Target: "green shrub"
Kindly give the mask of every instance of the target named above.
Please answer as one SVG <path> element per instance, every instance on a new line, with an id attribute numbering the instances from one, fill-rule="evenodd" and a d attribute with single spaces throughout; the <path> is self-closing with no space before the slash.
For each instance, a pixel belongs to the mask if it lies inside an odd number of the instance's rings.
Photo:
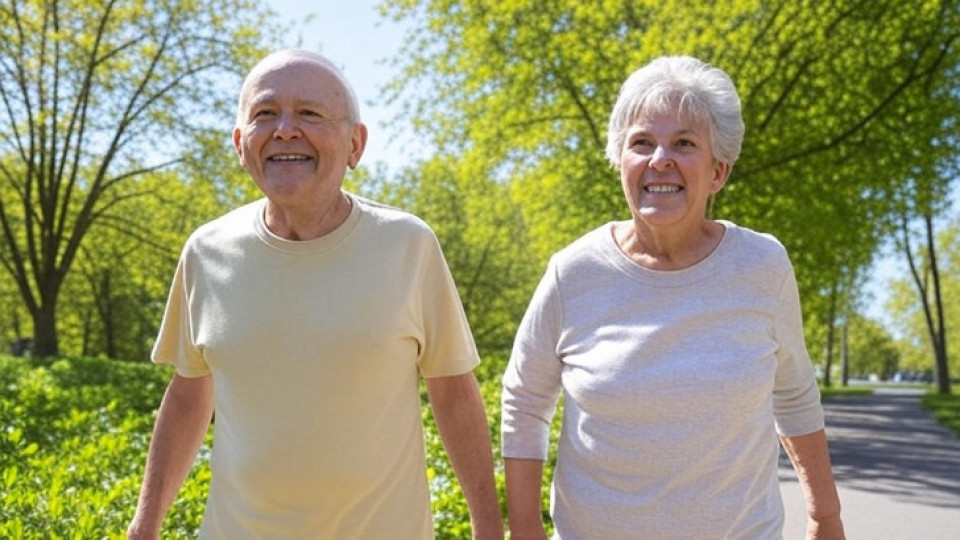
<path id="1" fill-rule="evenodd" d="M 0 504 L 5 518 L 0 523 L 0 539 L 64 539 L 121 538 L 134 512 L 156 411 L 172 372 L 153 364 L 89 358 L 46 360 L 0 357 L 0 379 L 3 385 L 0 407 L 3 428 L 0 434 Z M 424 407 L 428 473 L 438 539 L 469 538 L 470 524 L 466 505 L 428 409 Z M 208 443 L 164 522 L 163 539 L 195 538 L 201 521 L 210 479 Z M 481 383 L 497 460 L 499 465 L 499 407 L 500 385 L 498 378 Z M 498 482 L 502 483 L 502 471 L 498 471 Z"/>
<path id="2" fill-rule="evenodd" d="M 75 359 L 39 360 L 4 357 L 0 359 L 0 378 L 3 382 L 0 410 L 4 428 L 0 432 L 0 502 L 5 517 L 0 525 L 0 537 L 12 539 L 59 539 L 122 538 L 134 511 L 156 410 L 171 372 L 148 363 L 137 364 L 101 359 Z M 167 522 L 164 538 L 195 538 L 209 478 L 208 465 L 202 461 L 188 480 Z"/>

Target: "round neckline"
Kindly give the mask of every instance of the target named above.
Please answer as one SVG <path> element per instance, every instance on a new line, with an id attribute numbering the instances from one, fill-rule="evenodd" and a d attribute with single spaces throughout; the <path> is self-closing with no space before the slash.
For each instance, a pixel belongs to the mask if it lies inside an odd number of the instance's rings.
<path id="1" fill-rule="evenodd" d="M 731 248 L 735 235 L 731 234 L 736 227 L 730 222 L 725 220 L 715 220 L 724 227 L 723 236 L 711 252 L 704 258 L 692 265 L 685 268 L 672 270 L 657 270 L 648 268 L 639 264 L 622 251 L 616 241 L 613 229 L 616 222 L 609 222 L 602 229 L 603 240 L 601 246 L 606 258 L 618 269 L 634 279 L 655 285 L 664 286 L 682 286 L 698 281 L 711 274 L 713 269 L 725 259 Z"/>
<path id="2" fill-rule="evenodd" d="M 286 253 L 297 254 L 306 254 L 323 252 L 334 248 L 345 240 L 356 228 L 360 220 L 362 213 L 359 208 L 359 202 L 356 197 L 344 191 L 344 195 L 349 199 L 351 206 L 349 215 L 336 229 L 320 237 L 307 240 L 291 240 L 283 238 L 270 231 L 265 222 L 265 213 L 267 198 L 261 199 L 254 212 L 254 229 L 259 239 L 270 248 Z"/>

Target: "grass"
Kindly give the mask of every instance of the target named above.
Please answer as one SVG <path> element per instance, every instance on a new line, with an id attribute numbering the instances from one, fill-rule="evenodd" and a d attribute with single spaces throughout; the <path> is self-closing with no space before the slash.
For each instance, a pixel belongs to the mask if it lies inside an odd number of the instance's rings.
<path id="1" fill-rule="evenodd" d="M 924 409 L 931 412 L 939 424 L 947 428 L 960 438 L 960 386 L 953 385 L 951 395 L 941 395 L 933 392 L 930 386 L 921 387 L 931 389 L 922 397 L 921 404 Z M 860 385 L 843 387 L 839 386 L 826 387 L 820 386 L 822 400 L 828 400 L 834 397 L 843 396 L 870 395 L 874 389 L 884 385 Z"/>
<path id="2" fill-rule="evenodd" d="M 954 384 L 951 395 L 942 395 L 934 393 L 929 393 L 924 395 L 921 402 L 924 409 L 931 411 L 938 423 L 946 427 L 960 438 L 960 398 L 958 386 Z"/>
<path id="3" fill-rule="evenodd" d="M 873 392 L 874 386 L 848 386 L 844 387 L 840 386 L 835 386 L 827 387 L 821 386 L 820 389 L 821 395 L 821 399 L 825 400 L 834 397 L 840 396 L 863 395 L 869 395 Z"/>

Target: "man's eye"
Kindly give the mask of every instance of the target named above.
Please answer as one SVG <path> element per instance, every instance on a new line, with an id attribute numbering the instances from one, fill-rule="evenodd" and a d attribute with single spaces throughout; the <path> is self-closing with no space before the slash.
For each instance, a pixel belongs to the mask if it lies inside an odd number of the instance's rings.
<path id="1" fill-rule="evenodd" d="M 262 118 L 271 117 L 275 115 L 275 113 L 271 110 L 263 109 L 265 110 L 259 110 L 254 112 L 253 117 L 256 118 Z"/>
<path id="2" fill-rule="evenodd" d="M 684 147 L 692 147 L 696 146 L 694 142 L 688 139 L 682 139 L 677 142 L 678 147 L 679 146 Z"/>
<path id="3" fill-rule="evenodd" d="M 632 142 L 632 146 L 634 146 L 647 147 L 652 146 L 652 142 L 648 139 L 642 138 L 638 139 L 637 139 Z"/>
<path id="4" fill-rule="evenodd" d="M 304 110 L 300 112 L 301 116 L 312 122 L 318 122 L 326 120 L 326 116 L 322 113 L 314 110 Z"/>

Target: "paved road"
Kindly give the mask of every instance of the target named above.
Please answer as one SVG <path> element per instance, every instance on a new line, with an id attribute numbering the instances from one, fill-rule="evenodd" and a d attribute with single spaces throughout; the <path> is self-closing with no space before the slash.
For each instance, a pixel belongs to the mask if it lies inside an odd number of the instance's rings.
<path id="1" fill-rule="evenodd" d="M 876 390 L 873 396 L 849 396 L 834 398 L 825 402 L 827 432 L 849 540 L 960 540 L 960 441 L 952 433 L 936 424 L 928 414 L 919 407 L 919 392 L 894 388 Z M 780 468 L 781 489 L 786 509 L 785 540 L 803 540 L 805 528 L 805 513 L 803 499 L 792 469 L 784 457 Z"/>

